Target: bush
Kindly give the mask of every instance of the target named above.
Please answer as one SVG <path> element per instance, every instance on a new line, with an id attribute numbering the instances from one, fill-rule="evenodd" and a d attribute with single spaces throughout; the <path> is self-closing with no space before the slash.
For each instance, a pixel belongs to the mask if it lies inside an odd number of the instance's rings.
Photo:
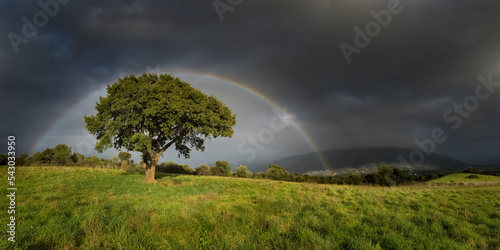
<path id="1" fill-rule="evenodd" d="M 230 176 L 231 174 L 231 168 L 229 162 L 225 161 L 216 161 L 217 175 L 224 176 Z"/>
<path id="2" fill-rule="evenodd" d="M 477 175 L 469 175 L 467 178 L 471 179 L 475 178 L 479 178 L 479 176 Z"/>
<path id="3" fill-rule="evenodd" d="M 267 177 L 274 180 L 288 180 L 289 174 L 283 167 L 276 165 L 270 165 L 266 173 Z"/>
<path id="4" fill-rule="evenodd" d="M 240 165 L 236 170 L 236 176 L 242 178 L 248 178 L 252 176 L 252 173 L 248 170 L 246 166 L 244 166 Z"/>
<path id="5" fill-rule="evenodd" d="M 199 175 L 207 176 L 211 174 L 211 171 L 209 166 L 205 164 L 200 164 L 196 170 L 196 174 Z"/>
<path id="6" fill-rule="evenodd" d="M 470 167 L 468 168 L 462 172 L 466 173 L 479 174 L 482 172 L 478 170 Z"/>
<path id="7" fill-rule="evenodd" d="M 122 166 L 120 167 L 127 167 L 129 165 L 128 162 L 129 164 L 128 160 L 122 160 L 120 165 Z"/>
<path id="8" fill-rule="evenodd" d="M 356 185 L 360 185 L 363 181 L 363 177 L 362 177 L 358 174 L 354 174 L 349 177 L 350 183 Z"/>
<path id="9" fill-rule="evenodd" d="M 178 164 L 174 162 L 170 161 L 166 161 L 168 162 L 164 162 L 157 166 L 157 171 L 160 172 L 166 173 L 183 174 L 194 174 L 195 172 L 195 170 L 191 168 L 187 165 Z"/>
<path id="10" fill-rule="evenodd" d="M 258 172 L 252 176 L 255 178 L 258 179 L 264 179 L 266 178 L 266 174 L 263 172 Z"/>

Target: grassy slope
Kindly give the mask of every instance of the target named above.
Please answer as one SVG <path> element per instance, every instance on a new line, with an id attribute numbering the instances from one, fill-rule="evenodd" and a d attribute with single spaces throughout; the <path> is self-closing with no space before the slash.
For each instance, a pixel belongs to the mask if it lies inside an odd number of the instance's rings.
<path id="1" fill-rule="evenodd" d="M 305 249 L 319 248 L 394 249 L 470 249 L 477 248 L 500 249 L 500 187 L 397 187 L 393 188 L 345 186 L 292 183 L 263 180 L 188 176 L 163 176 L 156 185 L 143 183 L 144 175 L 128 174 L 122 171 L 81 168 L 18 167 L 17 246 L 24 249 L 67 248 L 123 248 L 130 249 L 163 248 L 212 248 L 217 249 L 232 248 L 257 249 L 274 248 Z M 6 182 L 2 180 L 0 188 L 2 197 L 6 197 Z M 5 237 L 0 242 L 0 248 L 11 247 Z M 2 209 L 2 221 L 7 222 L 6 209 Z M 6 169 L 2 168 L 0 178 L 6 179 Z"/>
<path id="2" fill-rule="evenodd" d="M 462 183 L 489 184 L 500 184 L 500 176 L 478 175 L 476 175 L 480 178 L 469 178 L 467 177 L 471 175 L 475 175 L 476 174 L 466 173 L 454 173 L 456 174 L 451 174 L 444 176 L 441 178 L 430 181 L 430 183 Z"/>

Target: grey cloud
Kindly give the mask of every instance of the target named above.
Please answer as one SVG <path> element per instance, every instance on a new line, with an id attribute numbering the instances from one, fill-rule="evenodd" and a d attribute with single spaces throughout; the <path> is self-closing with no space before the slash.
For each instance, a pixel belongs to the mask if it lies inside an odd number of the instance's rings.
<path id="1" fill-rule="evenodd" d="M 478 76 L 494 73 L 499 82 L 500 22 L 498 1 L 401 1 L 404 10 L 390 21 L 360 54 L 353 54 L 351 64 L 347 63 L 339 47 L 340 42 L 353 43 L 355 25 L 361 28 L 374 18 L 369 13 L 385 9 L 388 1 L 313 0 L 309 1 L 244 1 L 231 12 L 226 12 L 224 22 L 220 21 L 211 1 L 190 1 L 69 1 L 28 44 L 20 46 L 20 52 L 15 54 L 6 36 L 10 32 L 20 33 L 23 16 L 30 17 L 41 8 L 35 3 L 5 2 L 1 3 L 0 26 L 3 36 L 0 40 L 1 116 L 0 136 L 4 137 L 10 133 L 24 134 L 22 151 L 27 151 L 50 125 L 71 106 L 93 91 L 127 74 L 144 72 L 148 66 L 161 65 L 166 71 L 187 70 L 216 74 L 243 82 L 263 92 L 277 103 L 289 109 L 322 149 L 362 146 L 412 146 L 413 141 L 423 135 L 416 128 L 428 130 L 438 126 L 449 130 L 450 141 L 437 149 L 452 156 L 465 156 L 466 160 L 485 163 L 500 162 L 500 158 L 493 148 L 499 145 L 499 90 L 486 100 L 457 131 L 452 131 L 442 117 L 445 111 L 474 93 Z M 305 149 L 290 146 L 295 141 L 280 137 L 275 146 L 282 156 Z M 259 127 L 243 126 L 241 135 L 258 131 Z M 243 122 L 251 121 L 251 115 L 241 114 Z M 226 140 L 214 146 L 222 150 Z M 262 114 L 269 113 L 268 107 L 261 107 Z M 60 134 L 71 134 L 69 129 Z"/>

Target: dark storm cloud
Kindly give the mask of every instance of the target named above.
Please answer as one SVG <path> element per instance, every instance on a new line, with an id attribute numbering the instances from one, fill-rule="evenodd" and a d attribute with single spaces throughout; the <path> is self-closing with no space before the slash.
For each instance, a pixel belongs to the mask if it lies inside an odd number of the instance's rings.
<path id="1" fill-rule="evenodd" d="M 349 65 L 338 45 L 343 42 L 354 44 L 355 26 L 362 28 L 374 19 L 370 13 L 387 9 L 388 1 L 313 0 L 309 1 L 244 1 L 230 12 L 225 12 L 222 23 L 211 1 L 72 1 L 59 7 L 59 12 L 27 43 L 19 46 L 19 53 L 15 53 L 7 37 L 10 31 L 21 35 L 22 17 L 30 18 L 41 9 L 36 2 L 26 3 L 7 1 L 0 4 L 0 25 L 3 37 L 0 41 L 1 111 L 0 135 L 4 137 L 11 133 L 18 133 L 27 150 L 52 123 L 72 105 L 90 92 L 115 81 L 124 74 L 139 73 L 158 64 L 168 67 L 213 73 L 245 82 L 265 93 L 294 114 L 323 149 L 357 146 L 398 146 L 415 147 L 413 141 L 438 126 L 449 131 L 450 141 L 438 146 L 438 151 L 467 160 L 481 162 L 500 162 L 500 158 L 494 149 L 500 145 L 498 110 L 500 89 L 486 100 L 456 132 L 443 119 L 444 112 L 474 93 L 480 75 L 487 76 L 492 72 L 499 81 L 500 46 L 499 1 L 400 1 L 403 11 L 391 17 L 391 22 L 358 54 L 353 54 Z"/>

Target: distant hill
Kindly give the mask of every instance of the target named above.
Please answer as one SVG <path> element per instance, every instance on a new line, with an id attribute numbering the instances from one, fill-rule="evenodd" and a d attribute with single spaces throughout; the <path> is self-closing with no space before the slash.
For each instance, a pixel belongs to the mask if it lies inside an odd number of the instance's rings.
<path id="1" fill-rule="evenodd" d="M 398 148 L 358 148 L 356 149 L 346 149 L 322 151 L 321 153 L 330 165 L 330 170 L 335 171 L 346 169 L 367 169 L 376 168 L 382 164 L 386 164 L 399 168 L 417 170 L 427 170 L 430 172 L 453 172 L 462 171 L 468 167 L 474 165 L 454 158 L 438 154 L 433 154 L 427 157 L 424 163 L 416 166 L 411 166 L 400 161 L 398 157 L 403 156 L 406 160 L 414 149 Z M 270 163 L 282 166 L 290 172 L 301 173 L 316 171 L 325 171 L 323 166 L 315 153 L 308 153 L 310 154 L 292 156 L 276 160 Z"/>

